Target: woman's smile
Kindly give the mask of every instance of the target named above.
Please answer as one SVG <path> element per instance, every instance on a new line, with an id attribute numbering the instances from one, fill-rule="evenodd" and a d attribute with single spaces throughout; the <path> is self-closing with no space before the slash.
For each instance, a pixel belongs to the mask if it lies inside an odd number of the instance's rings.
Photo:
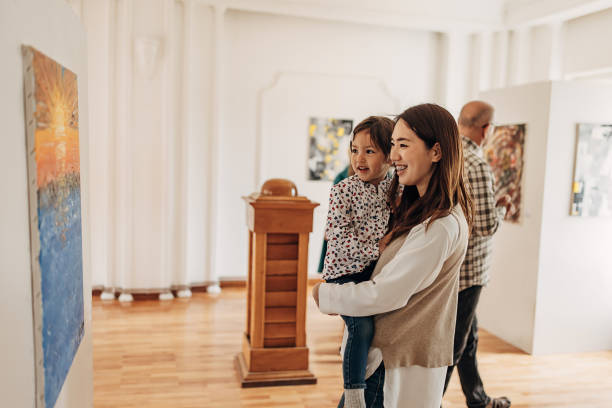
<path id="1" fill-rule="evenodd" d="M 394 165 L 396 173 L 400 176 L 405 172 L 408 166 L 406 165 L 401 165 L 396 163 L 392 164 Z"/>

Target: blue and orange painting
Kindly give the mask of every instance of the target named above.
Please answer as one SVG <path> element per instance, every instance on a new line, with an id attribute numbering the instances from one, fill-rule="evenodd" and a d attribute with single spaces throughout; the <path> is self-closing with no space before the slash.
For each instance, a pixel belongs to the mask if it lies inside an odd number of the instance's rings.
<path id="1" fill-rule="evenodd" d="M 30 47 L 23 47 L 26 63 L 26 102 L 31 109 L 26 109 L 26 123 L 30 123 L 28 141 L 30 189 L 36 189 L 36 194 L 30 194 L 32 245 L 33 277 L 33 300 L 36 349 L 40 355 L 36 356 L 37 370 L 37 400 L 37 407 L 53 408 L 56 402 L 84 334 L 83 277 L 79 147 L 77 78 L 75 74 L 45 55 Z M 34 89 L 28 90 L 28 84 L 33 85 Z"/>

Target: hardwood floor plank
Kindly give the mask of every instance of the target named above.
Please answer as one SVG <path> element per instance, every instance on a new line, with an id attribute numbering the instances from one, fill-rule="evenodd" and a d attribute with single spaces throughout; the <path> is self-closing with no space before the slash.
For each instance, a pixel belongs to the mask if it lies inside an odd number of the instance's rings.
<path id="1" fill-rule="evenodd" d="M 244 288 L 226 288 L 219 296 L 196 292 L 191 299 L 177 299 L 165 302 L 146 300 L 124 305 L 114 302 L 101 302 L 97 296 L 92 303 L 94 360 L 94 407 L 99 408 L 165 408 L 300 407 L 315 408 L 336 406 L 342 387 L 340 358 L 338 351 L 343 325 L 341 318 L 321 315 L 308 295 L 307 344 L 310 350 L 310 369 L 319 382 L 315 385 L 253 388 L 241 389 L 233 360 L 240 349 L 245 326 L 246 292 Z M 568 354 L 535 357 L 526 354 L 481 329 L 479 347 L 479 363 L 487 392 L 493 396 L 506 395 L 512 399 L 512 407 L 520 408 L 569 407 L 610 408 L 612 399 L 612 352 Z M 465 407 L 465 401 L 455 374 L 443 403 L 445 408 Z"/>

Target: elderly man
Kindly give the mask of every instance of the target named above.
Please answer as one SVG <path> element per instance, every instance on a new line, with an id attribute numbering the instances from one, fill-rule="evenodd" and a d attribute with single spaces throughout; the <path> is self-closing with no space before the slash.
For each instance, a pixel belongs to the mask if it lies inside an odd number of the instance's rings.
<path id="1" fill-rule="evenodd" d="M 454 369 L 456 365 L 468 408 L 507 408 L 512 404 L 507 397 L 491 398 L 485 393 L 482 381 L 478 371 L 476 356 L 478 340 L 476 310 L 481 290 L 489 279 L 488 273 L 491 250 L 491 238 L 498 229 L 511 206 L 510 197 L 506 195 L 501 197 L 496 202 L 493 175 L 488 164 L 482 157 L 481 143 L 492 130 L 493 107 L 485 102 L 473 101 L 468 103 L 462 108 L 458 121 L 459 132 L 462 136 L 465 162 L 464 170 L 471 187 L 475 209 L 473 230 L 469 240 L 467 252 L 460 273 L 460 283 L 454 344 L 454 365 L 448 367 L 444 389 L 445 392 Z"/>

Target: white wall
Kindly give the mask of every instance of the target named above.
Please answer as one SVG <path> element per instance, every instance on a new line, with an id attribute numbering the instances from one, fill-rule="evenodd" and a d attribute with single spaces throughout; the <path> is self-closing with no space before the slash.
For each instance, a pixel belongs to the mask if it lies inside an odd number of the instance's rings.
<path id="1" fill-rule="evenodd" d="M 113 147 L 109 136 L 111 132 L 111 108 L 108 103 L 111 93 L 112 70 L 108 63 L 112 48 L 111 39 L 111 13 L 108 0 L 89 2 L 82 17 L 82 21 L 86 28 L 88 44 L 96 44 L 88 47 L 88 67 L 89 79 L 88 84 L 90 113 L 89 118 L 90 149 L 89 164 L 91 171 L 91 183 L 97 187 L 91 191 L 91 210 L 94 215 L 91 219 L 91 235 L 92 281 L 104 285 L 108 283 L 106 273 L 111 267 L 111 254 L 112 244 L 109 239 L 111 213 L 110 208 L 111 168 L 111 157 L 110 153 Z M 94 23 L 99 25 L 100 29 L 96 30 L 89 29 Z"/>
<path id="2" fill-rule="evenodd" d="M 612 123 L 612 84 L 581 82 L 555 82 L 552 87 L 549 123 L 544 196 L 538 284 L 534 349 L 535 354 L 588 351 L 612 350 L 612 258 L 609 253 L 612 246 L 612 218 L 586 218 L 569 216 L 569 206 L 575 156 L 576 128 L 577 123 Z"/>
<path id="3" fill-rule="evenodd" d="M 93 198 L 94 285 L 122 290 L 163 290 L 172 286 L 213 283 L 220 278 L 243 278 L 246 273 L 246 238 L 243 203 L 239 197 L 259 189 L 264 173 L 257 161 L 265 141 L 275 139 L 263 125 L 265 101 L 281 75 L 304 75 L 314 79 L 309 88 L 319 86 L 330 76 L 346 82 L 356 78 L 381 82 L 398 110 L 419 102 L 439 102 L 456 114 L 463 103 L 483 90 L 551 78 L 553 68 L 575 70 L 571 63 L 581 59 L 587 67 L 600 67 L 608 28 L 612 15 L 607 11 L 566 22 L 561 38 L 565 47 L 553 47 L 553 25 L 508 28 L 494 25 L 502 2 L 490 2 L 468 21 L 453 5 L 433 19 L 444 33 L 395 27 L 417 26 L 434 5 L 387 1 L 370 7 L 360 0 L 351 14 L 342 15 L 344 0 L 323 5 L 312 1 L 261 1 L 235 6 L 279 14 L 225 9 L 225 2 L 188 0 L 82 0 L 80 4 L 89 36 L 96 47 L 90 47 L 92 110 L 92 135 L 96 135 L 91 164 L 95 170 Z M 145 68 L 139 64 L 139 44 L 150 38 L 159 42 L 159 56 Z M 269 108 L 269 116 L 288 114 L 287 106 L 296 106 L 303 111 L 314 109 L 287 99 L 287 105 Z M 478 29 L 482 15 L 487 15 L 488 46 L 482 47 L 480 33 L 471 36 L 470 30 Z M 324 204 L 316 210 L 318 221 L 326 209 L 326 186 L 309 198 Z M 296 122 L 290 133 L 296 142 L 305 140 L 305 126 Z M 372 113 L 386 109 L 369 94 L 362 99 L 371 101 Z M 310 249 L 319 252 L 320 231 L 315 230 Z M 339 110 L 351 111 L 340 102 L 337 108 L 326 109 L 328 116 Z M 404 19 L 379 19 L 402 11 Z M 289 98 L 308 89 L 304 87 L 288 91 Z M 318 96 L 330 102 L 330 88 Z M 457 24 L 448 24 L 448 15 L 455 15 Z M 306 164 L 293 161 L 296 171 Z M 593 44 L 589 51 L 582 53 L 585 44 Z M 562 55 L 550 50 L 560 48 Z"/>
<path id="4" fill-rule="evenodd" d="M 519 5 L 516 1 L 513 11 L 506 18 L 511 25 L 493 33 L 493 53 L 479 56 L 489 59 L 493 70 L 491 86 L 480 86 L 481 91 L 513 85 L 548 80 L 584 78 L 612 78 L 612 55 L 609 51 L 609 39 L 612 35 L 612 8 L 604 9 L 598 5 L 596 10 L 589 11 L 588 6 L 581 10 L 580 3 L 589 3 L 577 1 L 565 5 L 559 4 L 559 8 L 568 8 L 567 13 L 552 9 L 556 4 L 551 1 L 546 4 L 551 7 L 552 15 L 548 18 L 534 17 L 535 22 L 530 20 L 529 13 L 541 13 L 536 4 Z M 525 12 L 524 21 L 517 20 L 518 12 L 523 7 Z"/>
<path id="5" fill-rule="evenodd" d="M 530 52 L 528 65 L 529 67 L 528 78 L 530 82 L 544 81 L 549 79 L 550 71 L 551 55 L 552 37 L 551 26 L 547 25 L 534 27 L 531 31 L 530 45 Z"/>
<path id="6" fill-rule="evenodd" d="M 245 278 L 247 269 L 247 239 L 244 202 L 239 198 L 258 190 L 266 177 L 300 177 L 297 188 L 312 200 L 323 204 L 316 209 L 316 233 L 311 237 L 309 271 L 315 272 L 321 244 L 321 223 L 326 210 L 330 183 L 321 182 L 305 184 L 306 160 L 305 153 L 298 151 L 307 140 L 307 117 L 312 116 L 333 116 L 353 119 L 355 125 L 368 114 L 396 114 L 401 109 L 417 103 L 435 100 L 436 88 L 436 56 L 439 38 L 432 33 L 389 28 L 233 11 L 228 11 L 226 18 L 227 49 L 223 127 L 219 156 L 220 186 L 217 197 L 218 215 L 218 243 L 217 267 L 220 277 Z M 261 164 L 261 176 L 256 181 L 258 126 L 261 126 L 262 149 L 268 150 Z M 273 163 L 270 155 L 279 154 L 280 158 Z M 275 128 L 275 117 L 280 122 Z"/>
<path id="7" fill-rule="evenodd" d="M 484 92 L 481 97 L 496 107 L 495 121 L 501 124 L 526 123 L 523 192 L 523 221 L 520 225 L 505 223 L 495 236 L 491 269 L 491 281 L 483 292 L 478 310 L 481 326 L 494 334 L 529 353 L 538 354 L 608 350 L 612 348 L 612 275 L 612 259 L 609 254 L 612 243 L 612 219 L 569 217 L 569 206 L 575 156 L 576 127 L 577 123 L 612 123 L 612 85 L 598 82 L 546 82 Z"/>
<path id="8" fill-rule="evenodd" d="M 260 146 L 260 154 L 256 161 L 257 170 L 262 181 L 272 178 L 288 178 L 298 185 L 298 193 L 320 203 L 320 207 L 315 208 L 309 255 L 309 269 L 313 275 L 318 265 L 327 213 L 330 182 L 308 181 L 306 163 L 308 148 L 308 140 L 305 136 L 310 117 L 330 117 L 352 119 L 354 126 L 362 119 L 370 115 L 389 115 L 399 111 L 398 101 L 388 91 L 379 80 L 367 77 L 296 73 L 287 73 L 279 76 L 272 87 L 263 92 L 260 102 L 261 125 L 258 139 Z"/>
<path id="9" fill-rule="evenodd" d="M 94 286 L 122 292 L 164 291 L 171 287 L 215 283 L 219 278 L 240 279 L 246 277 L 247 243 L 242 196 L 258 190 L 264 180 L 264 168 L 258 162 L 262 149 L 285 154 L 274 141 L 279 137 L 264 127 L 264 118 L 307 116 L 346 116 L 356 123 L 371 113 L 394 115 L 407 106 L 422 102 L 445 102 L 449 95 L 439 81 L 447 76 L 442 34 L 356 23 L 233 10 L 196 1 L 83 0 L 81 10 L 89 36 L 96 44 L 90 51 L 92 105 L 96 152 L 90 157 L 97 188 L 93 192 Z M 323 205 L 316 210 L 316 230 L 311 243 L 310 272 L 314 272 L 321 243 L 321 220 L 327 209 L 329 183 L 320 182 L 309 197 Z M 296 81 L 283 102 L 269 104 L 277 79 L 284 75 L 304 75 L 308 81 Z M 307 124 L 297 119 L 282 137 L 295 143 L 306 142 Z M 159 45 L 157 56 L 146 64 L 142 64 L 142 43 L 153 40 Z M 293 172 L 305 173 L 306 158 L 291 163 Z M 456 51 L 455 67 L 468 57 Z M 296 97 L 309 91 L 308 104 Z"/>
<path id="10" fill-rule="evenodd" d="M 63 64 L 77 74 L 79 91 L 83 244 L 85 334 L 57 401 L 56 408 L 80 408 L 93 406 L 91 315 L 91 299 L 89 235 L 89 168 L 87 158 L 89 154 L 87 72 L 87 51 L 84 31 L 77 17 L 64 0 L 25 0 L 17 2 L 0 2 L 0 54 L 4 63 L 0 66 L 3 90 L 0 96 L 0 108 L 3 120 L 3 130 L 1 134 L 0 166 L 3 176 L 0 188 L 2 207 L 0 214 L 0 310 L 0 325 L 3 333 L 0 337 L 0 349 L 2 365 L 0 372 L 0 392 L 3 407 L 34 407 L 34 362 L 28 203 L 27 172 L 25 141 L 23 84 L 21 44 L 31 45 Z"/>
<path id="11" fill-rule="evenodd" d="M 91 159 L 96 189 L 92 192 L 93 234 L 93 283 L 95 287 L 118 291 L 164 291 L 173 286 L 208 283 L 213 279 L 207 260 L 210 254 L 208 230 L 211 189 L 210 175 L 211 151 L 212 61 L 213 16 L 211 7 L 192 1 L 188 4 L 171 0 L 83 0 L 81 9 L 91 45 L 88 57 L 91 69 L 90 85 L 92 98 L 92 133 L 95 137 Z"/>
<path id="12" fill-rule="evenodd" d="M 482 293 L 478 309 L 480 325 L 497 336 L 528 352 L 532 352 L 541 239 L 542 217 L 542 208 L 550 100 L 550 83 L 546 82 L 490 91 L 481 94 L 479 98 L 492 104 L 496 109 L 494 121 L 498 124 L 509 124 L 526 123 L 522 188 L 522 222 L 518 224 L 504 222 L 494 237 L 493 252 L 490 273 L 490 282 Z"/>
<path id="13" fill-rule="evenodd" d="M 132 77 L 130 83 L 131 89 L 129 134 L 131 153 L 130 162 L 132 181 L 132 188 L 130 200 L 132 207 L 131 225 L 132 251 L 131 277 L 126 280 L 126 285 L 138 287 L 139 277 L 147 276 L 151 287 L 162 287 L 169 284 L 164 282 L 163 259 L 164 252 L 159 250 L 163 247 L 165 237 L 162 230 L 164 221 L 162 211 L 166 199 L 163 195 L 164 185 L 161 181 L 166 170 L 164 152 L 162 148 L 165 135 L 163 124 L 163 109 L 167 106 L 163 105 L 162 58 L 167 58 L 167 49 L 162 41 L 156 58 L 144 67 L 139 61 L 138 47 L 140 43 L 149 39 L 164 39 L 164 20 L 162 15 L 161 0 L 133 0 L 131 38 L 121 38 L 120 41 L 132 41 L 134 47 Z"/>
<path id="14" fill-rule="evenodd" d="M 566 24 L 566 33 L 564 65 L 566 74 L 573 74 L 602 69 L 612 69 L 612 52 L 610 52 L 610 38 L 612 38 L 612 8 L 607 10 L 568 21 Z"/>

